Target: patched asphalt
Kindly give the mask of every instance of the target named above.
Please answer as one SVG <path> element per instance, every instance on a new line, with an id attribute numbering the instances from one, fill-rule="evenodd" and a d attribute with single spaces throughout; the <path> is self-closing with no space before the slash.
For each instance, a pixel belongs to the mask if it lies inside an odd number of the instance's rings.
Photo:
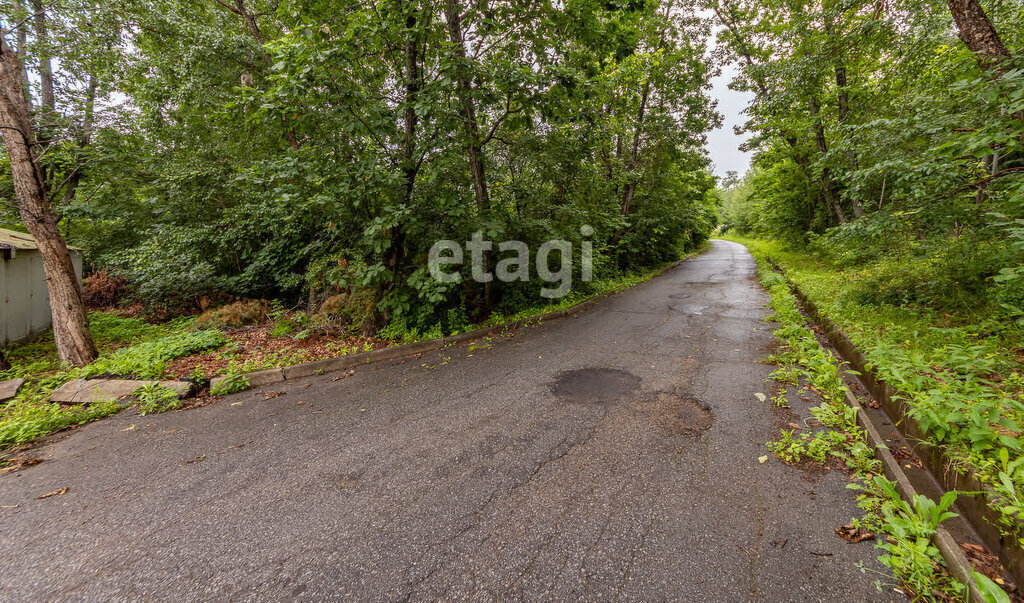
<path id="1" fill-rule="evenodd" d="M 774 342 L 753 260 L 741 245 L 716 240 L 713 249 L 658 278 L 607 299 L 581 315 L 412 359 L 362 367 L 346 379 L 330 373 L 230 396 L 203 408 L 143 417 L 131 411 L 49 439 L 32 453 L 45 462 L 0 478 L 0 600 L 410 600 L 860 601 L 897 599 L 891 587 L 877 593 L 875 579 L 886 579 L 872 542 L 849 544 L 833 532 L 859 513 L 842 470 L 803 471 L 774 460 L 758 462 L 784 420 L 753 394 L 770 392 L 763 381 L 773 369 L 760 362 Z M 67 487 L 67 493 L 38 500 L 36 496 Z"/>

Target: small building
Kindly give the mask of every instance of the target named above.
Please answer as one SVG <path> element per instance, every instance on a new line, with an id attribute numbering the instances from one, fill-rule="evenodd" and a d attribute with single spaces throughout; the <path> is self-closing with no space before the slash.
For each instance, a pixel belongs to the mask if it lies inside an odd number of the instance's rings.
<path id="1" fill-rule="evenodd" d="M 48 293 L 42 260 L 36 243 L 32 235 L 0 228 L 0 347 L 25 339 L 48 329 L 51 325 L 51 316 Z M 79 249 L 70 248 L 72 260 L 80 283 L 82 278 L 82 254 Z"/>

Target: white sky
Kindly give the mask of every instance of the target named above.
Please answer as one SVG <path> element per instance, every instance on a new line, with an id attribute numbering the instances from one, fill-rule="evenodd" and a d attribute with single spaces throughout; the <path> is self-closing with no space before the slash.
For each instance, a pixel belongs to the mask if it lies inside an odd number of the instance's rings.
<path id="1" fill-rule="evenodd" d="M 722 74 L 712 80 L 713 87 L 712 95 L 718 102 L 718 110 L 724 117 L 723 127 L 708 134 L 708 150 L 714 165 L 714 174 L 724 177 L 727 171 L 735 171 L 742 176 L 750 165 L 750 154 L 742 152 L 737 148 L 748 136 L 737 136 L 734 131 L 734 126 L 743 124 L 746 120 L 742 112 L 752 98 L 752 94 L 729 90 L 728 84 L 736 74 L 736 67 L 731 65 L 723 68 Z"/>

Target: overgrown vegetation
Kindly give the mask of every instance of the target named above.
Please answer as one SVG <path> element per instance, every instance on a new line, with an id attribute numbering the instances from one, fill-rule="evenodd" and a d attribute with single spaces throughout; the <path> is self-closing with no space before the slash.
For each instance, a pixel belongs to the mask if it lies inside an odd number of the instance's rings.
<path id="1" fill-rule="evenodd" d="M 1002 514 L 1001 530 L 1024 544 L 1020 509 L 1024 508 L 1024 453 L 1020 429 L 1024 419 L 1024 360 L 1021 356 L 1021 331 L 1018 326 L 998 321 L 991 315 L 953 315 L 933 309 L 866 303 L 857 293 L 862 272 L 871 272 L 871 265 L 858 270 L 839 268 L 822 257 L 786 250 L 782 244 L 744 240 L 749 248 L 778 262 L 825 315 L 838 325 L 865 354 L 872 369 L 896 390 L 896 400 L 907 405 L 908 412 L 925 432 L 931 445 L 940 446 L 954 462 L 953 471 L 970 471 L 993 488 L 996 495 L 991 502 Z"/>
<path id="2" fill-rule="evenodd" d="M 795 436 L 795 430 L 783 430 L 779 439 L 767 444 L 775 456 L 788 463 L 808 461 L 824 464 L 833 458 L 841 460 L 857 480 L 849 486 L 860 491 L 858 502 L 866 514 L 852 523 L 854 531 L 885 535 L 875 545 L 885 552 L 878 559 L 891 570 L 902 587 L 912 600 L 966 600 L 966 587 L 952 578 L 941 568 L 946 564 L 931 538 L 942 521 L 956 515 L 947 511 L 956 499 L 956 492 L 946 493 L 938 503 L 918 494 L 910 504 L 903 500 L 892 482 L 881 475 L 881 466 L 857 421 L 856 410 L 847 404 L 845 398 L 847 389 L 840 374 L 840 363 L 832 353 L 822 348 L 813 332 L 808 327 L 784 278 L 773 270 L 762 257 L 758 257 L 760 279 L 771 295 L 772 315 L 767 319 L 781 323 L 775 333 L 784 344 L 783 349 L 766 360 L 779 366 L 771 376 L 784 387 L 806 385 L 821 397 L 821 404 L 811 408 L 811 413 L 820 429 L 807 429 Z"/>
<path id="3" fill-rule="evenodd" d="M 702 136 L 720 121 L 707 94 L 713 65 L 704 48 L 711 27 L 692 0 L 682 2 L 454 3 L 378 0 L 369 3 L 242 0 L 226 3 L 173 0 L 159 3 L 127 0 L 112 11 L 105 1 L 45 2 L 45 38 L 25 2 L 0 6 L 1 22 L 18 26 L 28 40 L 22 49 L 34 102 L 52 92 L 56 100 L 55 122 L 43 124 L 49 147 L 40 161 L 62 230 L 95 266 L 88 298 L 106 306 L 122 292 L 150 313 L 193 311 L 233 298 L 277 299 L 290 308 L 303 303 L 311 324 L 280 323 L 278 334 L 294 334 L 318 327 L 312 319 L 326 303 L 335 319 L 370 336 L 392 321 L 397 331 L 424 332 L 516 313 L 539 303 L 537 275 L 510 283 L 438 283 L 427 274 L 427 250 L 440 238 L 466 242 L 475 231 L 492 241 L 521 240 L 535 250 L 546 240 L 591 241 L 597 278 L 621 278 L 674 259 L 704 242 L 718 219 Z M 219 309 L 197 322 L 197 329 L 238 322 Z M 14 201 L 8 166 L 0 176 L 0 198 Z M 37 78 L 43 61 L 60 66 L 56 82 Z M 1 203 L 0 224 L 19 225 L 10 203 Z M 491 268 L 503 255 L 496 252 L 487 261 Z M 579 252 L 570 260 L 579 275 Z"/>

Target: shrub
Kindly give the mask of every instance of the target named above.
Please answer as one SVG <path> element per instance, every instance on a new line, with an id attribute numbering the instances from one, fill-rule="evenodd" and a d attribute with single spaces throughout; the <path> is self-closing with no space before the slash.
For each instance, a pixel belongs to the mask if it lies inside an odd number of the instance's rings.
<path id="1" fill-rule="evenodd" d="M 322 319 L 339 320 L 354 330 L 361 329 L 365 323 L 372 315 L 376 297 L 372 290 L 365 288 L 355 290 L 351 293 L 346 293 L 332 296 L 325 300 L 317 313 Z"/>
<path id="2" fill-rule="evenodd" d="M 108 308 L 118 305 L 127 292 L 127 281 L 120 275 L 114 274 L 106 267 L 97 272 L 94 266 L 92 274 L 83 281 L 83 294 L 86 305 L 91 308 Z"/>
<path id="3" fill-rule="evenodd" d="M 204 312 L 195 321 L 191 327 L 196 330 L 207 329 L 218 329 L 228 327 L 236 327 L 260 324 L 267 320 L 271 305 L 265 300 L 244 300 Z"/>
<path id="4" fill-rule="evenodd" d="M 276 321 L 269 333 L 269 336 L 274 338 L 285 337 L 297 333 L 300 329 L 300 325 L 295 321 L 289 318 L 282 318 Z"/>

